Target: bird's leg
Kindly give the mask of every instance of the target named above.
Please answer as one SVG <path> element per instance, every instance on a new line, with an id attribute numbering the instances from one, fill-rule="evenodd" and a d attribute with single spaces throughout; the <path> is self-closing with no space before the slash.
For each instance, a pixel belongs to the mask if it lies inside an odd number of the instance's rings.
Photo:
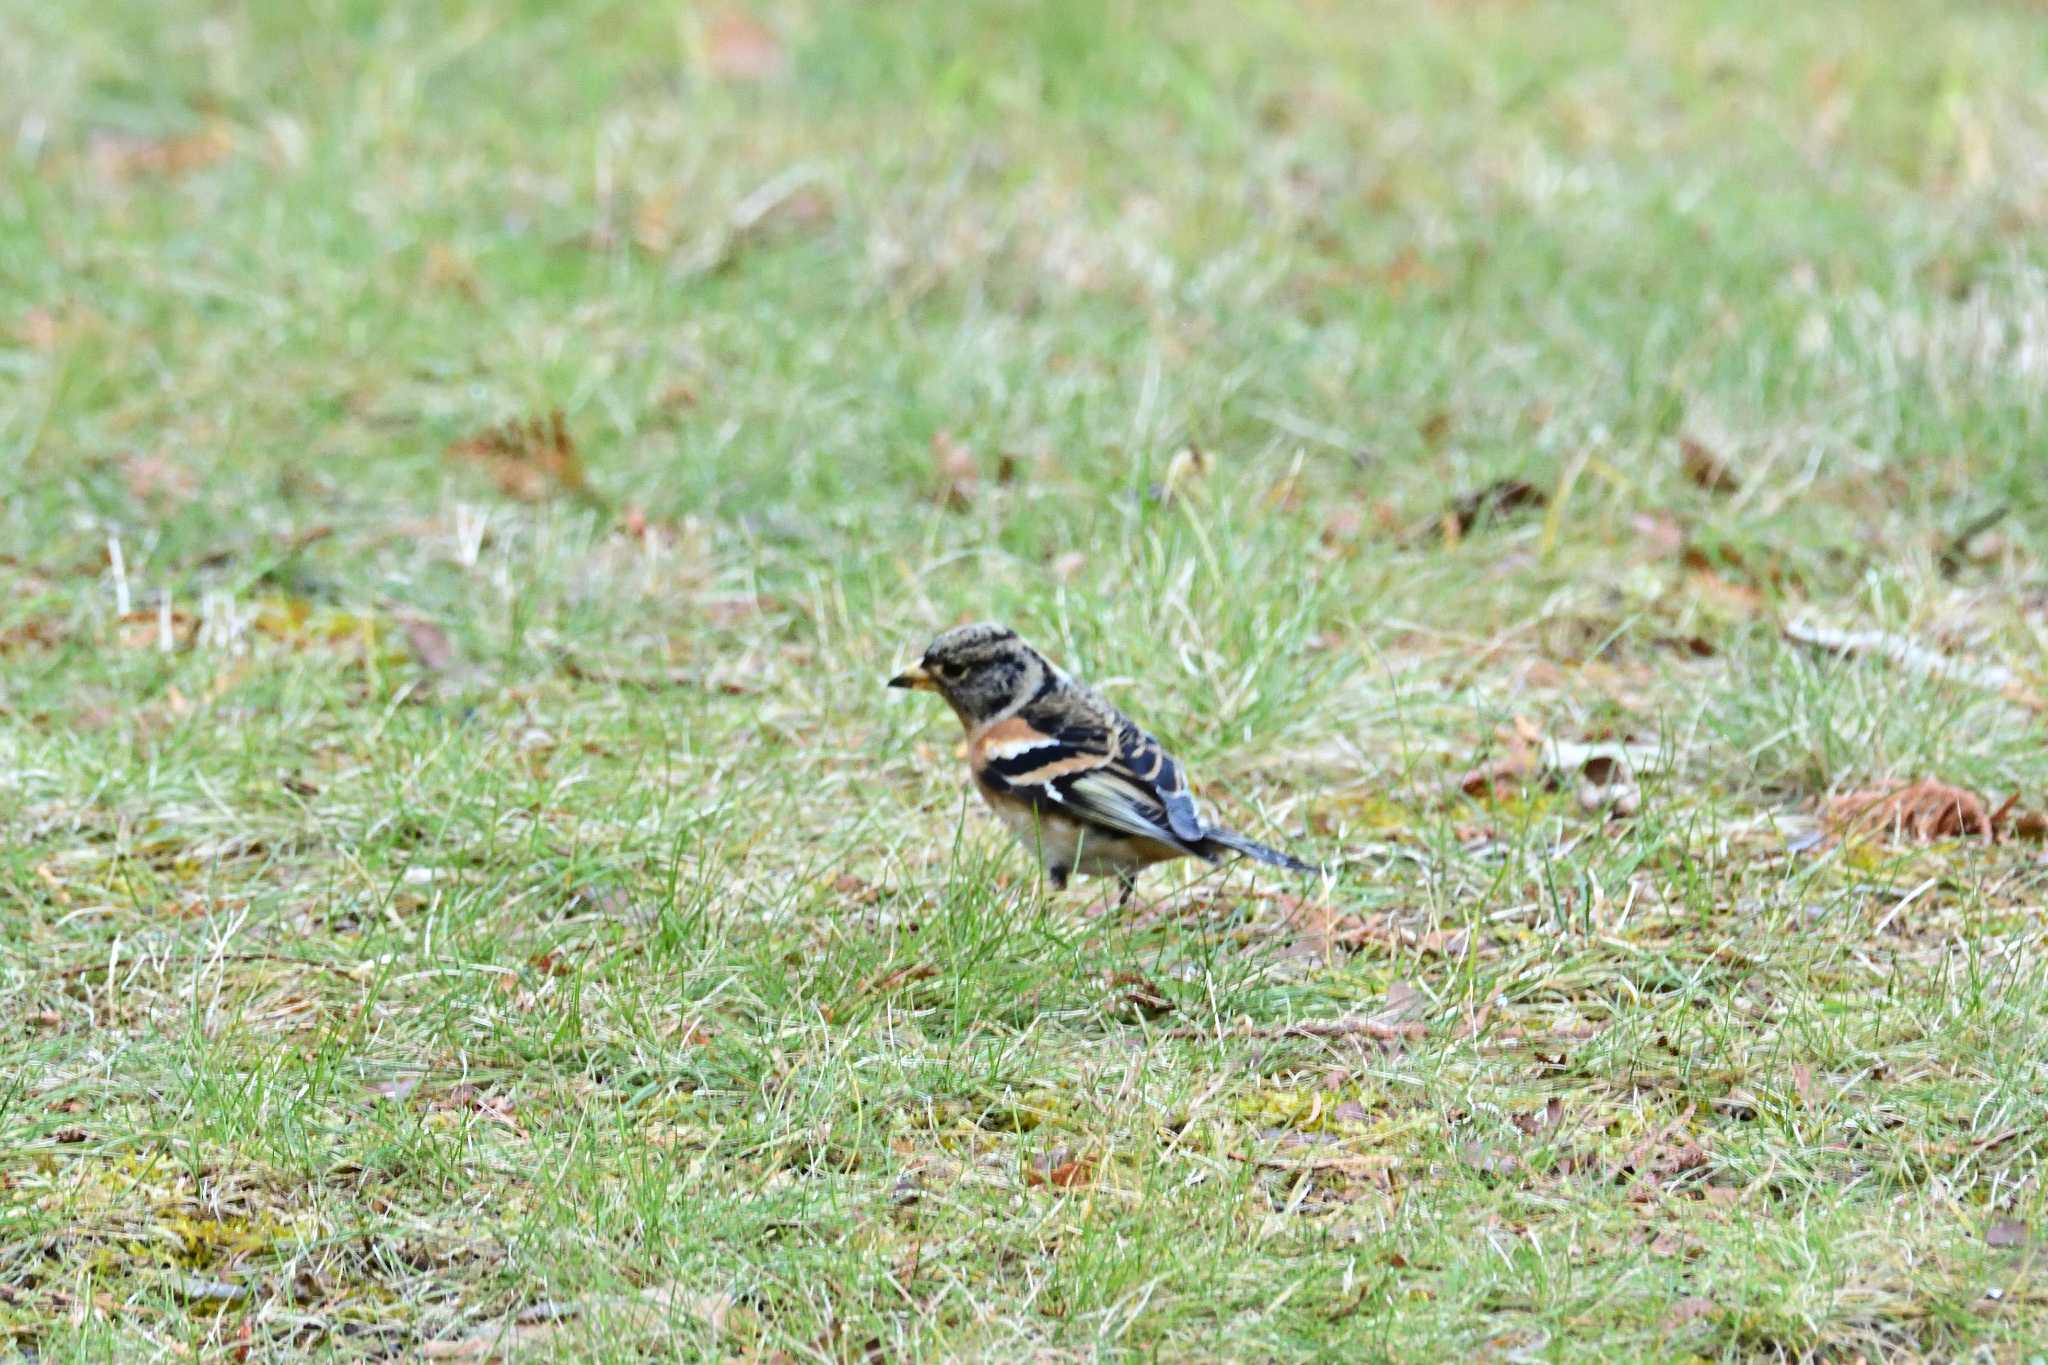
<path id="1" fill-rule="evenodd" d="M 1047 865 L 1045 869 L 1047 878 L 1055 891 L 1065 891 L 1071 871 L 1070 867 L 1061 863 L 1052 863 Z"/>
<path id="2" fill-rule="evenodd" d="M 1116 908 L 1121 911 L 1127 908 L 1135 893 L 1136 886 L 1134 874 L 1128 871 L 1117 873 L 1120 888 L 1120 892 Z"/>

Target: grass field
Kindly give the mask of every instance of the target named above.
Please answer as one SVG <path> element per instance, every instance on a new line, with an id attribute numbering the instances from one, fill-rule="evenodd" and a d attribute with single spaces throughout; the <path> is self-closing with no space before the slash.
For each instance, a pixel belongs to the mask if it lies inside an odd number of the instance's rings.
<path id="1" fill-rule="evenodd" d="M 2048 1340 L 2048 881 L 2043 679 L 2048 677 L 2048 14 L 2024 3 L 993 2 L 689 5 L 78 0 L 0 13 L 0 1332 L 24 1358 L 1387 1359 L 2032 1359 Z M 968 794 L 951 716 L 881 683 L 945 624 L 1005 619 L 1176 747 L 1214 811 L 1332 867 L 1326 880 L 1163 868 L 1122 915 L 1094 882 L 1054 895 Z M 1827 814 L 1841 797 L 1924 780 L 1956 785 L 1921 828 Z M 1834 652 L 1794 636 L 1882 631 Z"/>

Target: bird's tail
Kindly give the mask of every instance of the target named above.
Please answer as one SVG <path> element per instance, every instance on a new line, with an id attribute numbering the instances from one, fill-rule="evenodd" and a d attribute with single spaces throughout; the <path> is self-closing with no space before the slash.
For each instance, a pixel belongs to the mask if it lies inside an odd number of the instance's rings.
<path id="1" fill-rule="evenodd" d="M 1258 842 L 1244 835 L 1225 829 L 1214 829 L 1206 833 L 1203 852 L 1212 856 L 1219 850 L 1230 850 L 1270 865 L 1297 872 L 1308 873 L 1322 872 L 1321 868 Z"/>

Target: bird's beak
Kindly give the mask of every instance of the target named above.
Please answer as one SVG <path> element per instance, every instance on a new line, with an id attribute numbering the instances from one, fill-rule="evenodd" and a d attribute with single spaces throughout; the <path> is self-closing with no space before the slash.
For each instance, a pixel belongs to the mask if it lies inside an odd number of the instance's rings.
<path id="1" fill-rule="evenodd" d="M 936 687 L 930 674 L 921 664 L 914 664 L 890 680 L 888 686 L 902 689 L 936 691 Z"/>

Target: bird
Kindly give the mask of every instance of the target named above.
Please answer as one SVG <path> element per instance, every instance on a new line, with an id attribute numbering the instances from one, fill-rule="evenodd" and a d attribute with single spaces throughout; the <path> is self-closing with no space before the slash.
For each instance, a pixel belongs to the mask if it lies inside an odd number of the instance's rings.
<path id="1" fill-rule="evenodd" d="M 1072 875 L 1113 875 L 1121 885 L 1119 908 L 1130 901 L 1138 872 L 1155 863 L 1190 855 L 1214 864 L 1232 852 L 1291 872 L 1318 873 L 1319 867 L 1210 821 L 1193 798 L 1182 766 L 1159 742 L 1106 699 L 1069 676 L 1007 626 L 986 622 L 949 628 L 932 640 L 919 660 L 890 679 L 889 687 L 934 692 L 953 709 L 966 731 L 968 762 L 975 787 L 1000 819 L 1034 852 L 1051 886 L 1062 891 Z"/>

